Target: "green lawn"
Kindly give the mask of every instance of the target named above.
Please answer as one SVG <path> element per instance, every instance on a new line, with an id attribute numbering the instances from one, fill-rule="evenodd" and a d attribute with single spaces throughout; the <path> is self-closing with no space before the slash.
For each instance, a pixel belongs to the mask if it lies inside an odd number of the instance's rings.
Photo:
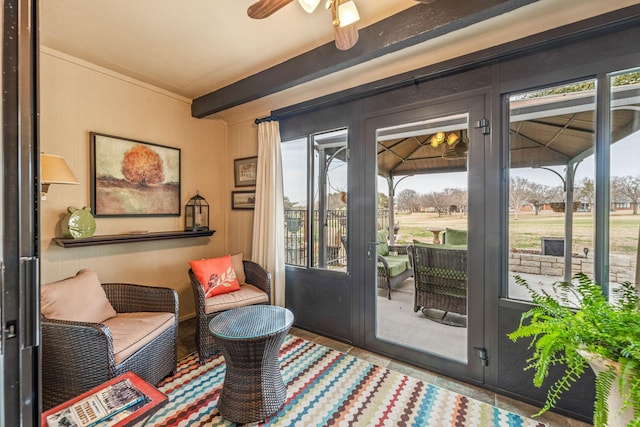
<path id="1" fill-rule="evenodd" d="M 528 212 L 519 214 L 517 221 L 511 216 L 509 225 L 510 241 L 510 248 L 541 250 L 541 237 L 562 237 L 564 233 L 564 213 L 544 212 L 537 215 Z M 396 213 L 395 218 L 400 224 L 398 243 L 408 243 L 415 239 L 427 242 L 431 240 L 433 236 L 428 228 L 448 228 L 467 229 L 467 217 L 462 217 L 458 214 L 438 217 L 435 213 Z M 636 254 L 638 250 L 638 239 L 640 224 L 640 215 L 633 215 L 629 212 L 611 212 L 610 241 L 610 252 L 617 254 Z M 573 225 L 573 253 L 581 253 L 585 247 L 593 254 L 593 238 L 594 232 L 593 217 L 591 213 L 575 213 Z"/>

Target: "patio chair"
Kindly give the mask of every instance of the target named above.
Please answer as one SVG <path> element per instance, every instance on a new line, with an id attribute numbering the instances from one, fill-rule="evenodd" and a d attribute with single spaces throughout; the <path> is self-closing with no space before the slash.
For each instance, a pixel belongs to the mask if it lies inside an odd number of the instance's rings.
<path id="1" fill-rule="evenodd" d="M 447 245 L 413 244 L 408 250 L 410 261 L 414 271 L 415 290 L 414 305 L 414 312 L 431 308 L 444 311 L 443 319 L 449 311 L 463 315 L 467 315 L 467 249 L 446 247 Z"/>
<path id="2" fill-rule="evenodd" d="M 243 272 L 235 272 L 240 278 L 240 289 L 236 291 L 206 298 L 204 289 L 193 270 L 188 269 L 195 300 L 197 321 L 195 339 L 200 364 L 204 364 L 206 358 L 217 352 L 214 338 L 208 329 L 210 321 L 219 314 L 230 309 L 255 304 L 269 304 L 271 295 L 271 274 L 258 264 L 247 260 L 242 260 L 242 254 L 236 262 L 242 261 Z"/>
<path id="3" fill-rule="evenodd" d="M 82 270 L 73 277 L 43 285 L 41 289 L 42 384 L 43 406 L 45 410 L 85 392 L 127 371 L 132 371 L 146 381 L 154 385 L 167 376 L 176 372 L 177 362 L 178 296 L 175 290 L 167 288 L 120 283 L 100 283 L 96 274 L 89 270 Z"/>
<path id="4" fill-rule="evenodd" d="M 379 230 L 377 236 L 377 288 L 386 290 L 388 299 L 391 300 L 391 289 L 395 287 L 401 282 L 414 275 L 407 253 L 407 246 L 403 245 L 388 245 L 385 231 Z M 391 255 L 391 251 L 397 252 L 397 255 Z"/>

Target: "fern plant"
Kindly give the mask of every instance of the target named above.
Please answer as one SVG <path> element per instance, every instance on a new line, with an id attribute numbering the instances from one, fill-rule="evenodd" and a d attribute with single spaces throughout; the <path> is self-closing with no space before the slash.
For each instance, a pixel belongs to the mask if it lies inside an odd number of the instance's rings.
<path id="1" fill-rule="evenodd" d="M 537 387 L 542 386 L 552 366 L 560 365 L 565 367 L 561 377 L 549 387 L 545 404 L 536 415 L 540 415 L 555 406 L 561 397 L 580 377 L 589 366 L 584 355 L 592 355 L 617 363 L 619 367 L 609 362 L 608 368 L 596 375 L 596 389 L 594 407 L 594 427 L 608 426 L 609 413 L 606 402 L 615 380 L 622 392 L 623 407 L 634 409 L 635 418 L 628 426 L 640 427 L 640 299 L 633 285 L 627 281 L 614 291 L 614 297 L 612 302 L 602 293 L 602 289 L 583 273 L 577 273 L 571 283 L 558 282 L 553 285 L 553 292 L 535 290 L 523 278 L 516 276 L 516 282 L 527 289 L 535 306 L 523 314 L 518 328 L 507 336 L 512 340 L 531 338 L 530 348 L 534 352 L 527 362 L 526 370 L 534 370 L 533 384 Z"/>

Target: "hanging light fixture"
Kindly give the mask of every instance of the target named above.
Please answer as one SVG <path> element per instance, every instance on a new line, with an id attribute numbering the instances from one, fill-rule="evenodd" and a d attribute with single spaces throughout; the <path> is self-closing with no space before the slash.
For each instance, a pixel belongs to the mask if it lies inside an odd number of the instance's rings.
<path id="1" fill-rule="evenodd" d="M 326 3 L 326 8 L 332 11 L 333 23 L 334 27 L 339 27 L 341 28 L 346 27 L 360 20 L 360 17 L 356 6 L 353 0 L 342 2 L 345 0 L 328 0 Z"/>
<path id="2" fill-rule="evenodd" d="M 313 13 L 319 4 L 321 0 L 298 0 L 298 1 L 300 5 L 306 12 L 310 14 Z"/>
<path id="3" fill-rule="evenodd" d="M 340 22 L 340 27 L 345 27 L 356 22 L 360 20 L 360 17 L 355 3 L 351 0 L 344 3 L 340 3 L 338 6 L 338 18 Z"/>
<path id="4" fill-rule="evenodd" d="M 436 148 L 445 141 L 445 136 L 446 136 L 444 132 L 438 132 L 432 136 L 430 140 L 430 145 L 434 148 Z"/>

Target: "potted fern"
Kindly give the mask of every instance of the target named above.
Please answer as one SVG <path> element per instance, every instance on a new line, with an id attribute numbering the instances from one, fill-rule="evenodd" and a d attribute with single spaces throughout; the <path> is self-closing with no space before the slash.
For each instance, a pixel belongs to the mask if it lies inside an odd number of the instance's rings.
<path id="1" fill-rule="evenodd" d="M 614 302 L 609 302 L 599 286 L 583 273 L 577 273 L 571 283 L 559 282 L 553 285 L 554 293 L 534 290 L 522 277 L 516 276 L 516 282 L 527 289 L 535 306 L 523 314 L 518 328 L 507 336 L 513 341 L 530 338 L 533 354 L 525 368 L 534 370 L 534 386 L 541 387 L 552 365 L 564 365 L 564 370 L 560 378 L 548 389 L 546 403 L 536 415 L 540 415 L 555 406 L 563 393 L 571 387 L 591 364 L 596 376 L 596 388 L 593 419 L 594 427 L 607 426 L 640 426 L 640 299 L 634 286 L 627 281 L 614 291 Z"/>

